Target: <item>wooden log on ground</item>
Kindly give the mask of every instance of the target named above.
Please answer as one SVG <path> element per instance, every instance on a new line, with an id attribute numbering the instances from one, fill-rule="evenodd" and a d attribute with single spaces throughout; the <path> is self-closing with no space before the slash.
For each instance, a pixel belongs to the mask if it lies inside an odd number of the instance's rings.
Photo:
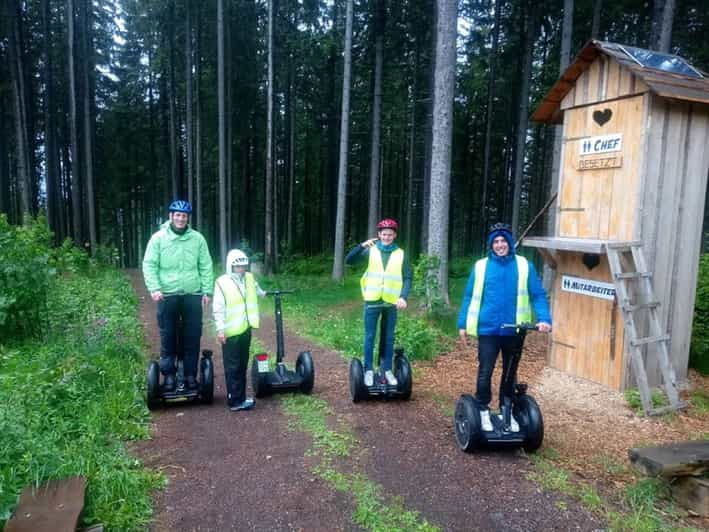
<path id="1" fill-rule="evenodd" d="M 86 481 L 84 477 L 71 477 L 65 479 L 49 481 L 35 490 L 32 485 L 25 487 L 21 495 L 17 508 L 5 527 L 5 532 L 74 532 L 77 528 L 80 514 L 83 509 Z"/>
<path id="2" fill-rule="evenodd" d="M 709 470 L 709 440 L 685 442 L 663 446 L 643 448 L 634 448 L 629 451 L 629 458 L 632 466 L 642 474 L 653 477 L 658 476 L 670 477 L 687 476 L 698 476 Z"/>
<path id="3" fill-rule="evenodd" d="M 675 479 L 671 485 L 672 497 L 683 507 L 700 516 L 709 517 L 709 479 L 704 477 L 690 477 L 679 477 Z"/>

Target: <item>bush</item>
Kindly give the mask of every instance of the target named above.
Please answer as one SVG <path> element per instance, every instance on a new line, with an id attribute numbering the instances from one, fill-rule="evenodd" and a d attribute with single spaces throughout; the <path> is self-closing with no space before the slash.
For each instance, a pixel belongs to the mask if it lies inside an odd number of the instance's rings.
<path id="1" fill-rule="evenodd" d="M 691 367 L 704 374 L 709 374 L 709 254 L 703 254 L 700 259 L 697 284 L 696 296 L 689 363 Z"/>
<path id="2" fill-rule="evenodd" d="M 333 265 L 333 256 L 324 254 L 322 255 L 309 256 L 301 255 L 294 255 L 283 261 L 280 265 L 280 273 L 294 275 L 321 275 L 328 274 L 332 271 Z"/>
<path id="3" fill-rule="evenodd" d="M 44 324 L 47 289 L 56 273 L 50 259 L 51 255 L 49 245 L 51 235 L 44 219 L 33 220 L 28 217 L 23 225 L 15 226 L 9 224 L 5 215 L 0 215 L 0 337 L 8 339 L 30 336 L 38 337 Z"/>
<path id="4" fill-rule="evenodd" d="M 87 526 L 101 521 L 111 530 L 142 530 L 152 515 L 150 492 L 161 484 L 162 476 L 145 470 L 141 462 L 128 454 L 121 440 L 148 437 L 148 413 L 143 399 L 144 365 L 142 329 L 135 314 L 135 296 L 126 278 L 114 270 L 93 268 L 90 274 L 58 275 L 47 297 L 47 341 L 27 340 L 0 347 L 0 452 L 0 525 L 8 519 L 22 489 L 29 484 L 36 486 L 48 480 L 77 475 L 87 476 L 88 484 L 82 524 Z"/>

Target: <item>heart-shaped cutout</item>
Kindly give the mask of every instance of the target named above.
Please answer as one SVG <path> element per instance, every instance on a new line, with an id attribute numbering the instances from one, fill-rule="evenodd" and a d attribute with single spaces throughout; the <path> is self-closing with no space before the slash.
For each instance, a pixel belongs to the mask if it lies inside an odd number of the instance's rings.
<path id="1" fill-rule="evenodd" d="M 611 119 L 613 113 L 612 113 L 611 109 L 606 108 L 602 111 L 597 110 L 593 112 L 593 119 L 599 126 L 603 126 L 606 123 Z"/>

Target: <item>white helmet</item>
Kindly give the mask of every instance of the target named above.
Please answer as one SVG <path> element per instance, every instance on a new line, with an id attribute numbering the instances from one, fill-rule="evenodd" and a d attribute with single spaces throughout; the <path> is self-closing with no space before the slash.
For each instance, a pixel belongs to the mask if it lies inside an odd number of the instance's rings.
<path id="1" fill-rule="evenodd" d="M 230 270 L 234 266 L 249 266 L 249 259 L 247 255 L 242 251 L 238 249 L 233 249 L 228 253 L 226 261 L 227 266 Z"/>

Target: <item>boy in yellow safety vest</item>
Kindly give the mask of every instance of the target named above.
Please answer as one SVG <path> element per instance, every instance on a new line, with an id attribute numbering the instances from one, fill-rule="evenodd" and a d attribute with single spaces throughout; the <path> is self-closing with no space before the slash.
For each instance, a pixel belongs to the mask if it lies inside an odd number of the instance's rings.
<path id="1" fill-rule="evenodd" d="M 254 399 L 246 396 L 246 377 L 252 330 L 259 327 L 259 313 L 257 296 L 264 296 L 265 292 L 260 288 L 253 275 L 246 271 L 249 264 L 248 256 L 238 248 L 227 253 L 226 264 L 226 273 L 217 279 L 214 287 L 213 312 L 217 334 L 217 340 L 222 344 L 224 369 L 227 393 L 227 403 L 231 411 L 249 410 L 255 403 Z"/>
<path id="2" fill-rule="evenodd" d="M 398 223 L 391 219 L 384 219 L 377 224 L 378 236 L 355 246 L 346 256 L 346 263 L 351 265 L 368 258 L 368 267 L 361 279 L 360 283 L 364 302 L 364 367 L 365 371 L 364 380 L 366 386 L 373 386 L 374 380 L 373 355 L 377 324 L 381 316 L 380 337 L 380 370 L 384 372 L 383 378 L 390 385 L 396 386 L 398 382 L 392 371 L 392 363 L 397 310 L 405 310 L 412 280 L 412 271 L 408 260 L 403 250 L 394 243 L 397 235 Z"/>
<path id="3" fill-rule="evenodd" d="M 545 292 L 532 263 L 515 253 L 515 241 L 510 225 L 499 223 L 491 227 L 488 237 L 488 256 L 477 261 L 473 267 L 465 289 L 463 302 L 458 319 L 459 336 L 466 346 L 468 336 L 477 337 L 479 366 L 477 380 L 476 399 L 481 409 L 480 415 L 483 431 L 492 431 L 493 427 L 488 406 L 491 400 L 491 380 L 498 353 L 502 351 L 503 367 L 500 388 L 500 405 L 504 396 L 512 396 L 514 389 L 516 370 L 515 364 L 521 354 L 524 338 L 513 329 L 502 329 L 503 324 L 536 323 L 538 331 L 547 332 L 551 331 L 551 318 Z M 519 431 L 519 425 L 512 416 L 511 427 L 513 432 Z"/>

